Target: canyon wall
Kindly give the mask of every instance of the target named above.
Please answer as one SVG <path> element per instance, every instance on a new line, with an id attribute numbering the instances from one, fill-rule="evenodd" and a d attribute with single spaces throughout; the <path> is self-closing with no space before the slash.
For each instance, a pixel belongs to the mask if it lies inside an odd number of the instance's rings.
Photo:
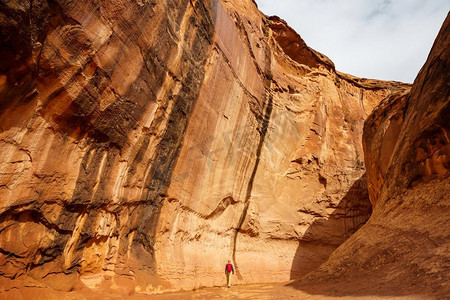
<path id="1" fill-rule="evenodd" d="M 409 93 L 403 93 L 389 97 L 382 102 L 367 119 L 364 128 L 363 142 L 370 200 L 373 205 L 373 212 L 368 222 L 356 233 L 333 253 L 328 261 L 317 270 L 293 285 L 314 294 L 326 294 L 336 296 L 355 294 L 362 295 L 387 295 L 391 296 L 414 295 L 422 295 L 421 299 L 446 299 L 450 293 L 449 275 L 450 261 L 450 217 L 450 88 L 448 75 L 450 68 L 450 16 L 448 15 L 437 37 L 426 62 L 419 73 Z M 325 289 L 319 287 L 330 282 L 335 284 Z M 339 293 L 334 291 L 339 285 Z"/>
<path id="2" fill-rule="evenodd" d="M 0 272 L 3 289 L 25 285 L 66 290 L 107 287 L 118 291 L 152 293 L 164 290 L 223 285 L 223 266 L 229 258 L 235 263 L 238 283 L 283 281 L 303 275 L 319 266 L 333 251 L 366 222 L 371 213 L 361 140 L 364 120 L 383 98 L 400 99 L 410 87 L 405 84 L 357 78 L 337 71 L 330 59 L 310 48 L 281 18 L 264 16 L 252 1 L 125 0 L 103 1 L 24 0 L 1 3 L 0 22 L 0 152 Z M 381 207 L 379 197 L 383 181 L 375 183 L 373 167 L 369 173 L 371 202 Z"/>

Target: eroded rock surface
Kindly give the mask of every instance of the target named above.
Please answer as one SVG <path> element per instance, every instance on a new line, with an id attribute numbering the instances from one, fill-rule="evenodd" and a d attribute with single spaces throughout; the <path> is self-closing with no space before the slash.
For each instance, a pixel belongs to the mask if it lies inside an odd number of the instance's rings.
<path id="1" fill-rule="evenodd" d="M 312 49 L 281 19 L 263 15 L 252 1 L 187 0 L 145 1 L 23 1 L 1 2 L 0 18 L 2 46 L 0 53 L 0 177 L 0 271 L 3 289 L 23 285 L 67 290 L 108 287 L 124 293 L 156 291 L 223 284 L 223 263 L 231 257 L 236 265 L 239 283 L 283 281 L 305 274 L 317 267 L 343 242 L 366 222 L 371 212 L 367 191 L 361 139 L 364 120 L 384 97 L 399 97 L 410 88 L 405 84 L 364 79 L 337 72 L 329 59 Z M 428 154 L 416 154 L 426 167 L 430 158 L 437 167 L 440 158 L 430 148 Z M 372 195 L 378 195 L 382 182 L 370 189 Z"/>
<path id="2" fill-rule="evenodd" d="M 293 286 L 312 293 L 342 296 L 351 293 L 361 295 L 421 295 L 425 298 L 446 299 L 450 293 L 449 277 L 450 259 L 450 238 L 449 234 L 450 194 L 450 106 L 449 69 L 450 17 L 447 16 L 428 58 L 418 75 L 410 92 L 392 96 L 384 100 L 368 118 L 365 124 L 363 141 L 370 199 L 374 209 L 369 221 L 354 235 L 337 249 L 326 263 Z M 323 291 L 319 286 L 333 281 L 335 286 Z"/>

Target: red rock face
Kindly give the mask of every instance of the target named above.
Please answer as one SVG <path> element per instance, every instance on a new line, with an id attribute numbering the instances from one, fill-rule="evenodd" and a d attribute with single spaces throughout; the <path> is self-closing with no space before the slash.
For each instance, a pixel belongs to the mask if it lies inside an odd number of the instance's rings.
<path id="1" fill-rule="evenodd" d="M 402 93 L 389 97 L 382 102 L 366 120 L 363 141 L 370 199 L 374 207 L 372 215 L 367 223 L 354 235 L 337 249 L 326 263 L 319 269 L 294 284 L 297 288 L 317 294 L 338 296 L 349 295 L 388 295 L 392 296 L 413 295 L 440 299 L 447 298 L 450 292 L 448 270 L 450 258 L 449 245 L 449 228 L 450 158 L 449 154 L 450 110 L 448 77 L 450 58 L 449 50 L 450 34 L 450 17 L 447 16 L 428 58 L 418 75 L 409 93 Z M 334 287 L 330 287 L 329 282 L 334 282 Z"/>
<path id="2" fill-rule="evenodd" d="M 342 243 L 367 221 L 372 209 L 368 199 L 361 141 L 363 122 L 375 106 L 386 96 L 396 97 L 410 88 L 405 84 L 356 78 L 336 71 L 330 59 L 312 49 L 282 20 L 263 16 L 252 1 L 124 1 L 22 1 L 1 5 L 0 94 L 0 147 L 2 155 L 0 170 L 0 273 L 5 286 L 27 284 L 64 290 L 107 287 L 127 293 L 131 291 L 149 293 L 169 289 L 190 288 L 223 284 L 222 265 L 230 258 L 235 263 L 238 283 L 284 281 L 305 274 L 317 267 Z M 422 164 L 410 180 L 412 185 L 435 176 L 446 176 L 431 140 L 413 140 L 424 150 L 414 155 Z M 379 194 L 384 181 L 375 184 L 369 176 L 371 198 Z M 387 159 L 392 148 L 389 144 L 380 156 Z M 435 128 L 436 142 L 440 131 Z"/>
<path id="3" fill-rule="evenodd" d="M 403 93 L 395 94 L 384 100 L 379 105 L 370 116 L 370 120 L 365 123 L 364 132 L 364 137 L 363 142 L 367 175 L 370 179 L 368 188 L 369 192 L 369 197 L 373 206 L 375 205 L 380 193 L 381 188 L 385 182 L 386 175 L 390 163 L 393 158 L 393 154 L 404 120 L 404 114 L 409 93 L 405 92 Z"/>

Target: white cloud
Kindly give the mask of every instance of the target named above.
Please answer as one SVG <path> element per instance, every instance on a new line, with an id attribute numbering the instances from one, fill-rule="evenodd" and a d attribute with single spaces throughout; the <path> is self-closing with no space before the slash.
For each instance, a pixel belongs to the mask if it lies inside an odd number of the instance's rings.
<path id="1" fill-rule="evenodd" d="M 450 2 L 446 0 L 276 0 L 256 0 L 261 11 L 268 15 L 277 15 L 285 20 L 299 33 L 309 46 L 323 53 L 332 59 L 338 70 L 362 77 L 412 82 L 425 61 L 435 38 L 450 8 Z"/>

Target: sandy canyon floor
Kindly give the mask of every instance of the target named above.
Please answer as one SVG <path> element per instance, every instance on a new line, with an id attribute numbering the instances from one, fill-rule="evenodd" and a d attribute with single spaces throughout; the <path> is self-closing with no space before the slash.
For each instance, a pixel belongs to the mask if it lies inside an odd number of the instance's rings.
<path id="1" fill-rule="evenodd" d="M 410 300 L 437 299 L 431 296 L 414 294 L 408 295 L 404 291 L 400 293 L 396 290 L 387 291 L 380 287 L 375 286 L 371 289 L 361 284 L 349 283 L 345 286 L 339 285 L 332 285 L 316 287 L 311 286 L 307 288 L 300 289 L 295 286 L 295 282 L 288 282 L 285 283 L 241 285 L 233 286 L 230 289 L 225 286 L 221 287 L 203 288 L 192 291 L 186 291 L 158 294 L 159 295 L 136 294 L 125 296 L 117 294 L 105 293 L 105 291 L 95 292 L 90 290 L 69 292 L 59 292 L 35 287 L 26 289 L 16 290 L 11 290 L 6 293 L 0 293 L 0 299 L 40 299 L 42 295 L 46 299 L 114 299 L 162 299 L 166 300 L 177 299 L 257 299 L 261 300 L 268 299 L 365 299 L 369 300 L 376 299 L 393 299 Z"/>

